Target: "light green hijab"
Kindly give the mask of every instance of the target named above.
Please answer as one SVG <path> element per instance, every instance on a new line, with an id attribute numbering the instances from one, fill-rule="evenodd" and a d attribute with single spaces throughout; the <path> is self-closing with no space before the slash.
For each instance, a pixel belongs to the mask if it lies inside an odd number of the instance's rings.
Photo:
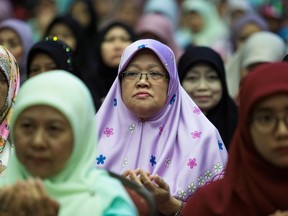
<path id="1" fill-rule="evenodd" d="M 135 214 L 133 205 L 126 192 L 119 182 L 109 176 L 106 171 L 97 169 L 92 166 L 95 159 L 97 143 L 96 128 L 94 116 L 95 112 L 92 98 L 89 91 L 83 82 L 73 75 L 65 71 L 59 70 L 55 70 L 35 76 L 24 83 L 19 92 L 11 124 L 13 139 L 13 129 L 17 120 L 20 115 L 26 108 L 37 105 L 47 105 L 56 109 L 62 113 L 67 119 L 71 126 L 74 136 L 73 151 L 69 160 L 63 170 L 58 174 L 43 181 L 49 194 L 57 200 L 61 204 L 59 215 L 62 216 L 81 215 L 86 216 L 95 215 L 105 215 L 104 212 L 111 207 L 116 200 L 123 199 L 122 203 L 124 208 L 129 206 L 131 210 L 131 215 Z M 12 184 L 19 180 L 26 180 L 30 175 L 14 154 L 11 159 L 7 172 L 1 181 L 0 185 Z M 15 146 L 17 151 L 17 142 Z"/>

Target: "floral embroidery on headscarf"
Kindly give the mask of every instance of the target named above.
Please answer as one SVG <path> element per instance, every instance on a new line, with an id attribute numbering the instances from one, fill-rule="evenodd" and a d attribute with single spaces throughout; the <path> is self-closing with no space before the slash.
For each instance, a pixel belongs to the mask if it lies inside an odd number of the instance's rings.
<path id="1" fill-rule="evenodd" d="M 175 101 L 176 99 L 176 94 L 174 94 L 169 103 L 170 103 L 171 106 Z"/>
<path id="2" fill-rule="evenodd" d="M 191 167 L 190 168 L 190 169 L 194 169 L 192 168 L 197 166 L 196 159 L 197 158 L 192 158 L 194 159 L 189 159 L 189 163 L 188 161 L 187 166 Z"/>
<path id="3" fill-rule="evenodd" d="M 104 164 L 104 163 L 106 159 L 106 157 L 101 154 L 100 153 L 99 157 L 96 158 L 98 166 L 100 164 Z"/>
<path id="4" fill-rule="evenodd" d="M 1 46 L 0 47 L 0 69 L 4 74 L 8 82 L 8 93 L 5 102 L 4 106 L 1 108 L 0 106 L 0 132 L 1 140 L 0 153 L 2 153 L 9 136 L 10 128 L 10 121 L 12 113 L 14 109 L 15 99 L 16 101 L 16 96 L 18 93 L 20 82 L 20 77 L 18 65 L 14 57 L 5 47 Z"/>
<path id="5" fill-rule="evenodd" d="M 159 127 L 159 135 L 161 135 L 163 131 L 163 127 Z"/>
<path id="6" fill-rule="evenodd" d="M 128 157 L 125 157 L 123 162 L 122 165 L 123 168 L 128 165 Z"/>
<path id="7" fill-rule="evenodd" d="M 193 112 L 193 113 L 197 114 L 201 114 L 201 111 L 199 107 L 194 107 Z"/>
<path id="8" fill-rule="evenodd" d="M 116 107 L 117 105 L 117 98 L 114 98 L 113 102 L 113 106 Z"/>
<path id="9" fill-rule="evenodd" d="M 132 123 L 129 127 L 130 134 L 133 134 L 135 129 L 135 125 L 136 127 L 135 123 Z"/>
<path id="10" fill-rule="evenodd" d="M 171 163 L 171 159 L 170 158 L 166 158 L 165 162 L 165 166 L 168 168 L 169 167 Z"/>
<path id="11" fill-rule="evenodd" d="M 201 134 L 201 132 L 199 131 L 195 131 L 191 133 L 193 139 L 198 138 L 200 138 Z"/>
<path id="12" fill-rule="evenodd" d="M 152 166 L 156 165 L 156 157 L 153 155 L 151 155 L 151 157 L 150 162 Z"/>
<path id="13" fill-rule="evenodd" d="M 110 128 L 106 127 L 104 131 L 104 134 L 108 137 L 109 137 L 114 134 L 113 129 L 114 128 Z"/>

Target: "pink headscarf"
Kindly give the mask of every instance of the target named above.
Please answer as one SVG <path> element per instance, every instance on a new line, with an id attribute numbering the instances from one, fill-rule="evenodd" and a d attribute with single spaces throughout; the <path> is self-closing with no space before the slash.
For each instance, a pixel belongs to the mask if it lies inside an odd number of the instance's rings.
<path id="1" fill-rule="evenodd" d="M 180 199 L 185 200 L 192 193 L 201 186 L 213 180 L 222 176 L 227 160 L 227 153 L 217 129 L 211 123 L 200 110 L 181 86 L 179 80 L 174 54 L 169 47 L 155 40 L 149 39 L 135 41 L 124 50 L 119 67 L 118 75 L 124 70 L 134 55 L 141 49 L 150 49 L 158 56 L 169 74 L 170 78 L 167 96 L 167 102 L 162 109 L 151 118 L 142 122 L 128 110 L 122 100 L 120 79 L 116 78 L 102 105 L 96 115 L 96 120 L 98 127 L 98 135 L 99 141 L 98 152 L 96 160 L 98 167 L 102 167 L 120 174 L 129 169 L 141 168 L 151 173 L 160 175 L 169 184 L 172 195 Z"/>
<path id="2" fill-rule="evenodd" d="M 5 102 L 4 107 L 3 105 L 2 110 L 0 106 L 0 153 L 2 153 L 6 143 L 7 143 L 8 138 L 10 130 L 10 119 L 12 114 L 15 101 L 17 93 L 18 93 L 20 82 L 20 78 L 18 65 L 14 57 L 5 47 L 1 46 L 0 47 L 0 69 L 4 74 L 6 78 L 8 81 L 8 93 Z"/>

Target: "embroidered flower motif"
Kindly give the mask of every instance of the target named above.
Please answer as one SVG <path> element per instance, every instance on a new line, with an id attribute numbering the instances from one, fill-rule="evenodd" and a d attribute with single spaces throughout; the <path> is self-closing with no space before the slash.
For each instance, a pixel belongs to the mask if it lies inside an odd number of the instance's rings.
<path id="1" fill-rule="evenodd" d="M 200 108 L 196 107 L 194 107 L 193 112 L 194 113 L 199 115 L 201 112 Z"/>
<path id="2" fill-rule="evenodd" d="M 133 134 L 135 129 L 135 125 L 136 127 L 135 123 L 132 123 L 129 127 L 130 134 Z"/>
<path id="3" fill-rule="evenodd" d="M 221 164 L 219 162 L 215 165 L 214 166 L 214 171 L 215 173 L 219 173 L 223 168 Z"/>
<path id="4" fill-rule="evenodd" d="M 128 159 L 129 158 L 125 157 L 123 162 L 122 165 L 123 168 L 128 165 Z"/>
<path id="5" fill-rule="evenodd" d="M 197 178 L 198 182 L 199 187 L 200 186 L 204 185 L 204 181 L 205 182 L 203 177 L 201 176 L 200 176 Z"/>
<path id="6" fill-rule="evenodd" d="M 114 128 L 110 128 L 106 127 L 105 131 L 104 129 L 104 135 L 105 133 L 106 137 L 109 137 L 114 134 L 113 129 Z"/>
<path id="7" fill-rule="evenodd" d="M 171 162 L 170 158 L 166 158 L 165 162 L 165 166 L 168 168 L 170 166 Z"/>
<path id="8" fill-rule="evenodd" d="M 151 155 L 151 157 L 150 162 L 152 166 L 156 165 L 156 157 L 153 155 Z"/>
<path id="9" fill-rule="evenodd" d="M 116 107 L 117 105 L 117 98 L 114 98 L 113 102 L 113 106 Z"/>
<path id="10" fill-rule="evenodd" d="M 159 127 L 159 135 L 161 135 L 163 131 L 163 127 Z"/>
<path id="11" fill-rule="evenodd" d="M 104 164 L 104 162 L 106 158 L 106 157 L 101 154 L 100 153 L 99 157 L 96 158 L 98 166 L 100 164 Z"/>
<path id="12" fill-rule="evenodd" d="M 201 132 L 199 131 L 195 131 L 191 133 L 193 139 L 198 138 L 200 138 L 201 134 Z"/>
<path id="13" fill-rule="evenodd" d="M 218 139 L 218 145 L 220 150 L 223 150 L 223 143 L 221 143 Z"/>
<path id="14" fill-rule="evenodd" d="M 184 190 L 180 190 L 179 192 L 178 190 L 178 197 L 179 199 L 184 200 L 187 194 L 186 193 Z"/>
<path id="15" fill-rule="evenodd" d="M 142 49 L 146 47 L 146 45 L 144 44 L 141 45 L 140 46 L 139 44 L 138 49 Z"/>
<path id="16" fill-rule="evenodd" d="M 188 186 L 188 190 L 191 194 L 192 193 L 196 191 L 196 186 L 193 182 L 189 184 Z"/>
<path id="17" fill-rule="evenodd" d="M 211 171 L 209 170 L 208 170 L 204 172 L 205 179 L 210 179 L 212 176 L 213 175 Z"/>
<path id="18" fill-rule="evenodd" d="M 174 94 L 169 103 L 171 105 L 175 102 L 176 96 L 176 94 Z"/>
<path id="19" fill-rule="evenodd" d="M 188 161 L 187 166 L 191 167 L 190 168 L 190 169 L 194 169 L 192 168 L 197 166 L 196 160 L 194 157 L 193 159 L 189 159 L 189 163 Z"/>

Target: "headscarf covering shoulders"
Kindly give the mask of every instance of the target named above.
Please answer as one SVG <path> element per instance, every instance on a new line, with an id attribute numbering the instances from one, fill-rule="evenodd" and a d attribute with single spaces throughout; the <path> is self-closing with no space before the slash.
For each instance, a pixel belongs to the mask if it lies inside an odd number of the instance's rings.
<path id="1" fill-rule="evenodd" d="M 16 120 L 26 108 L 37 105 L 46 105 L 54 108 L 60 111 L 66 118 L 70 124 L 73 132 L 73 151 L 66 165 L 60 173 L 43 180 L 48 193 L 59 202 L 61 206 L 59 216 L 78 215 L 91 215 L 91 210 L 94 209 L 95 215 L 102 215 L 105 210 L 110 206 L 115 199 L 123 199 L 130 207 L 133 214 L 133 205 L 128 197 L 128 195 L 121 186 L 119 182 L 110 178 L 106 171 L 93 168 L 93 160 L 96 154 L 97 141 L 96 126 L 94 119 L 95 111 L 92 98 L 88 89 L 82 81 L 67 71 L 57 70 L 40 74 L 27 80 L 20 89 L 17 102 L 11 123 L 12 130 L 15 126 Z M 5 175 L 1 178 L 0 185 L 9 185 L 14 183 L 18 180 L 26 180 L 31 176 L 18 159 L 15 153 L 13 154 L 9 166 Z M 65 81 L 65 88 L 62 87 Z"/>
<path id="2" fill-rule="evenodd" d="M 140 168 L 149 171 L 152 175 L 157 173 L 169 184 L 172 195 L 184 200 L 199 187 L 213 180 L 222 176 L 225 166 L 227 158 L 227 154 L 226 149 L 217 130 L 200 110 L 181 86 L 179 81 L 177 68 L 174 55 L 171 49 L 165 45 L 155 40 L 149 39 L 143 39 L 135 42 L 126 48 L 122 55 L 121 61 L 119 66 L 118 75 L 124 70 L 132 58 L 139 50 L 146 49 L 152 50 L 159 58 L 169 74 L 170 78 L 167 96 L 167 101 L 163 108 L 151 118 L 144 122 L 140 121 L 127 109 L 122 100 L 121 93 L 121 85 L 117 76 L 108 94 L 96 115 L 96 120 L 98 123 L 99 151 L 96 159 L 98 167 L 103 167 L 120 174 L 126 170 Z"/>

